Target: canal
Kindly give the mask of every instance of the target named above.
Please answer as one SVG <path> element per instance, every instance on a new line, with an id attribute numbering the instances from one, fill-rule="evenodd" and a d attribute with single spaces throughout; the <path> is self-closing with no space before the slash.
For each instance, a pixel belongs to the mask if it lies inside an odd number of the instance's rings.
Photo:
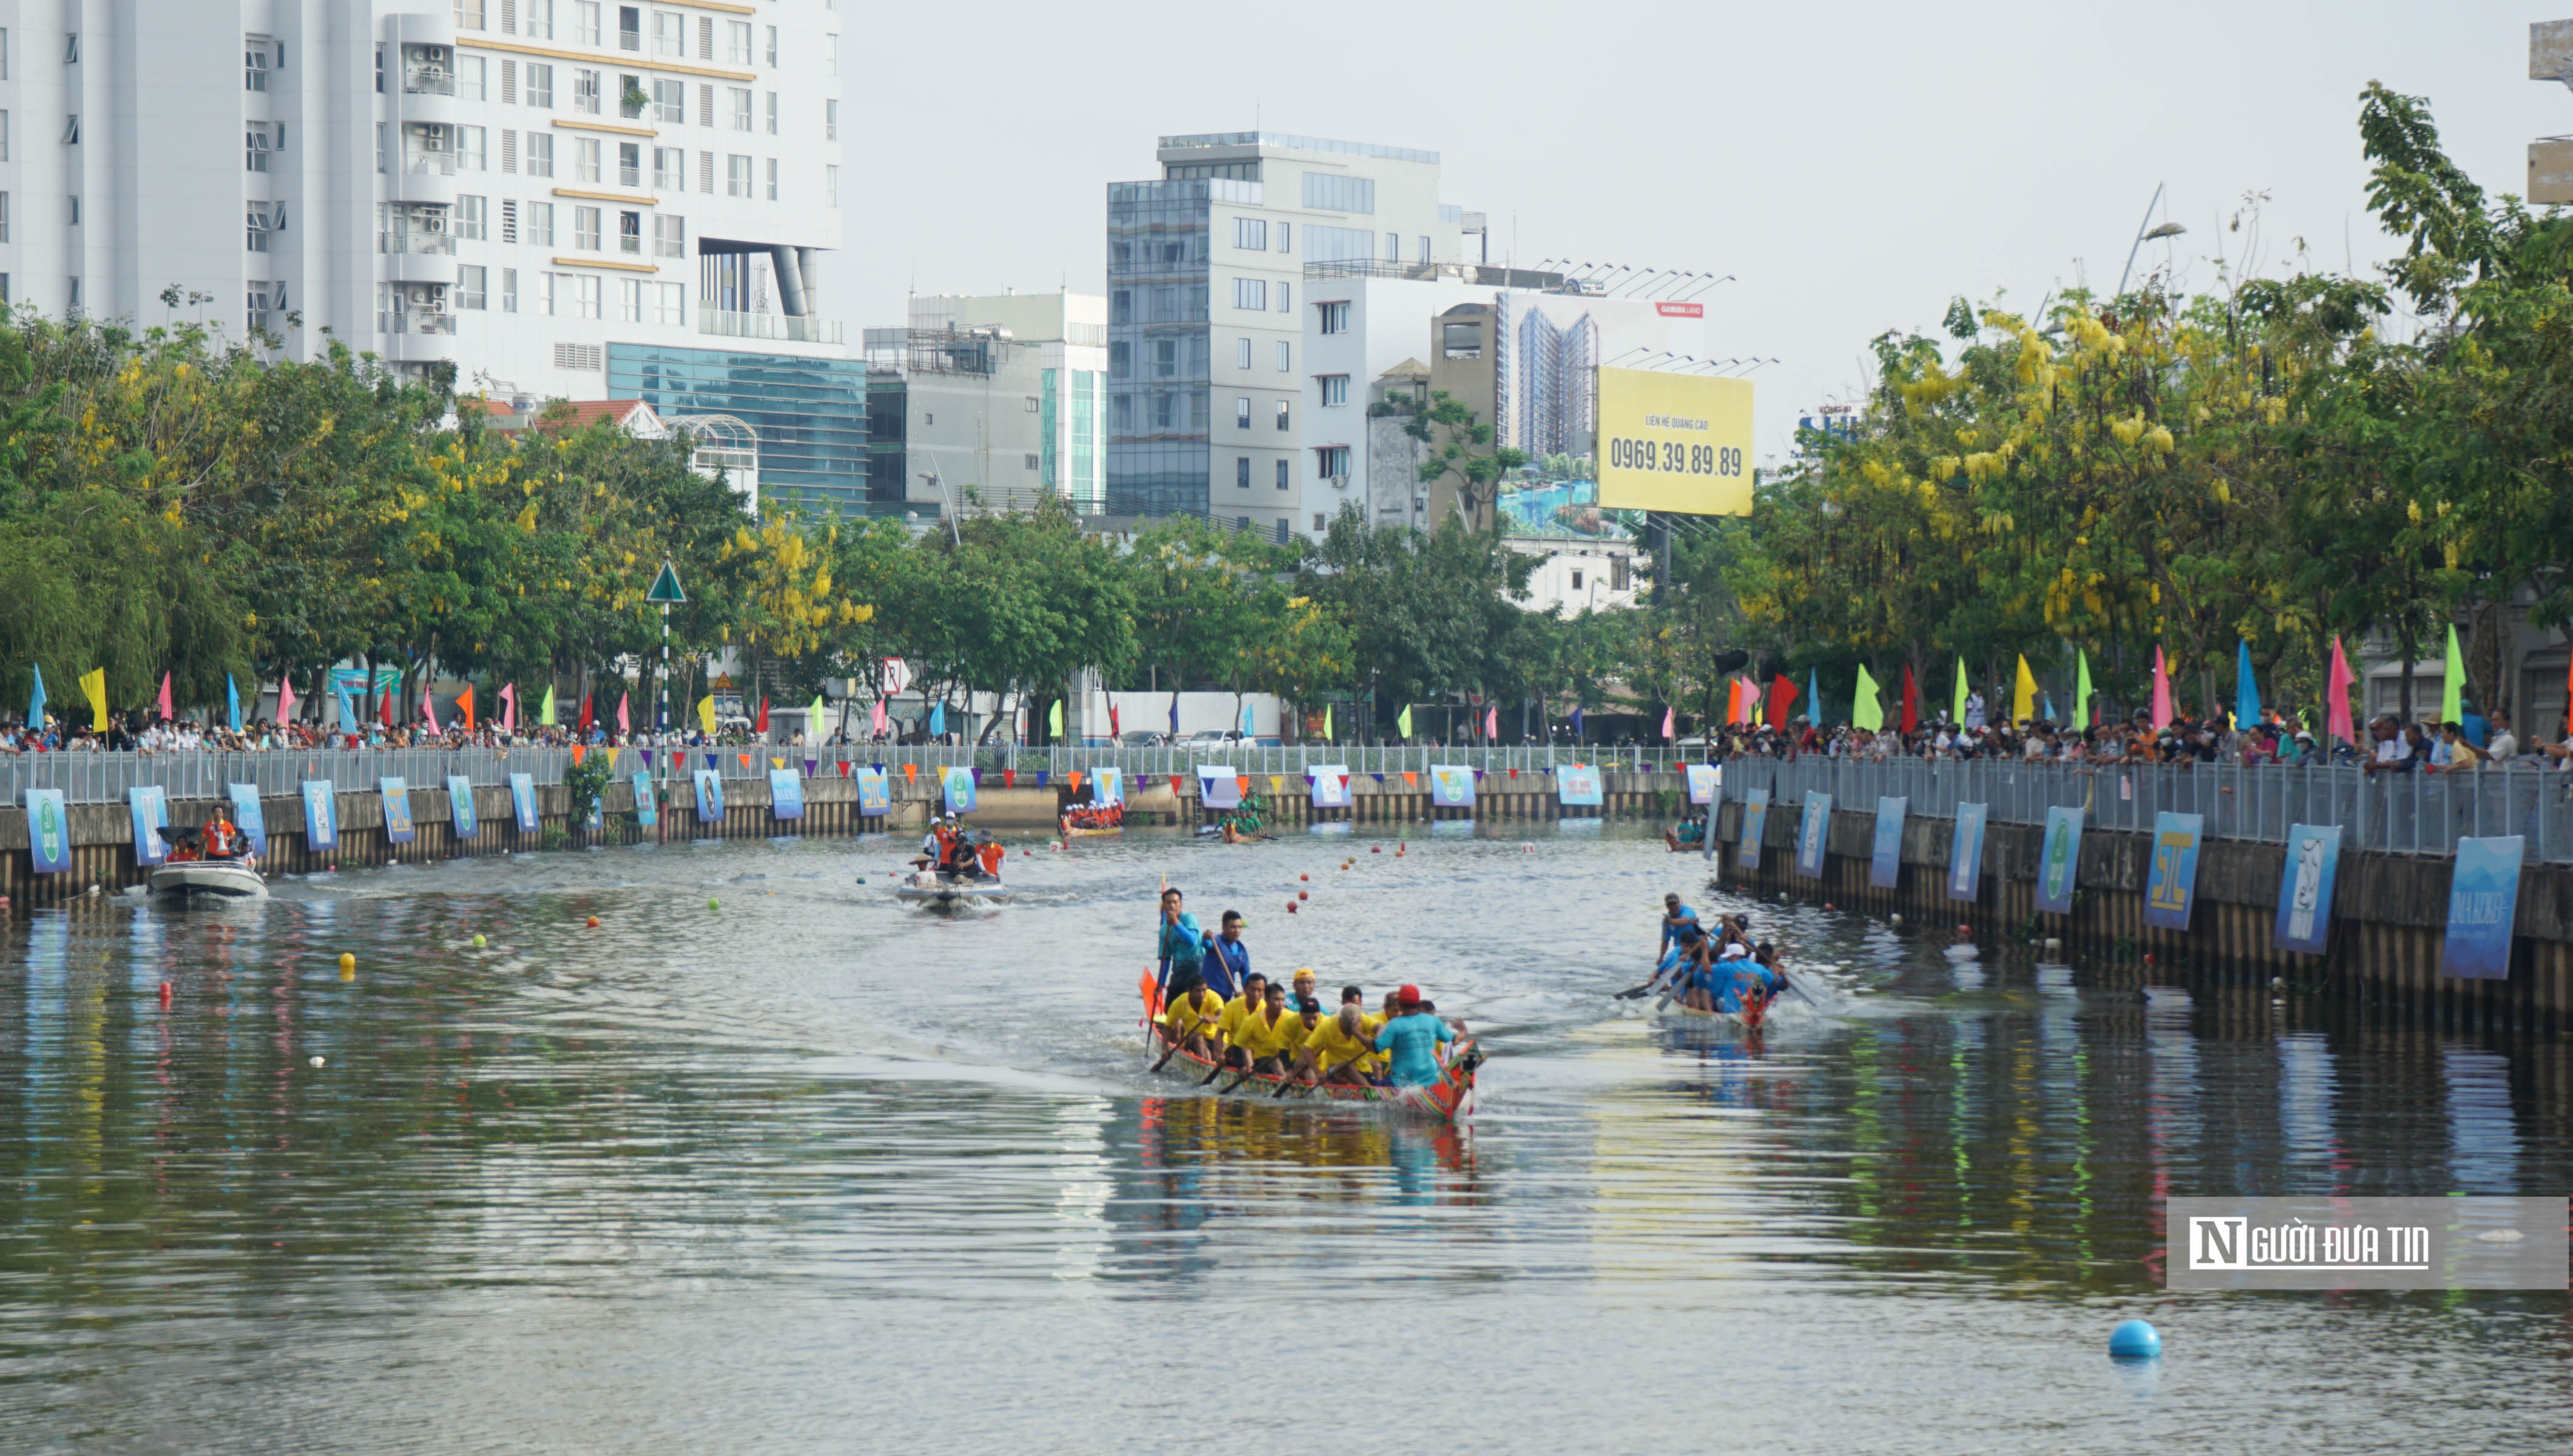
<path id="1" fill-rule="evenodd" d="M 2565 1450 L 2573 1335 L 2563 1294 L 2165 1294 L 2156 1199 L 2189 1193 L 2564 1193 L 2573 1063 L 2558 1046 L 2466 1041 L 2238 990 L 2145 988 L 2149 967 L 2071 965 L 1823 909 L 1754 905 L 1708 891 L 1702 866 L 1629 829 L 1584 833 L 1507 825 L 1305 835 L 1232 849 L 1150 831 L 1012 858 L 1017 900 L 1000 913 L 946 920 L 895 906 L 886 877 L 907 847 L 880 840 L 675 846 L 462 861 L 284 882 L 264 906 L 178 913 L 107 896 L 0 931 L 0 1445 L 11 1451 L 1138 1451 L 1474 1448 L 1498 1451 Z M 1243 909 L 1257 970 L 1315 969 L 1326 991 L 1415 981 L 1491 1050 L 1475 1114 L 1451 1129 L 1145 1079 L 1134 994 L 1165 879 L 1204 917 Z M 1607 993 L 1643 979 L 1662 891 L 1750 914 L 1835 1008 L 1756 1041 L 1657 1022 Z M 2150 1366 L 2108 1361 L 2106 1333 L 2129 1315 L 2159 1324 L 2168 1353 Z"/>

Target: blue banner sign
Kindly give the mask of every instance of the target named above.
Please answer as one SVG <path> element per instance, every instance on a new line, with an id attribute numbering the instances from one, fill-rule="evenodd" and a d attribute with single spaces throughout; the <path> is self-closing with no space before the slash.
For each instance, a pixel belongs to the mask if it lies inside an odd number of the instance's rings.
<path id="1" fill-rule="evenodd" d="M 2038 910 L 2049 913 L 2070 915 L 2078 883 L 2080 845 L 2086 812 L 2080 807 L 2054 807 L 2049 810 L 2036 897 Z"/>
<path id="2" fill-rule="evenodd" d="M 309 780 L 301 783 L 300 792 L 304 808 L 306 847 L 310 850 L 337 850 L 336 787 L 335 782 L 324 780 Z"/>
<path id="3" fill-rule="evenodd" d="M 1908 796 L 1881 796 L 1877 807 L 1871 857 L 1870 883 L 1873 888 L 1897 888 L 1900 880 L 1900 857 L 1903 828 L 1908 811 Z"/>
<path id="4" fill-rule="evenodd" d="M 2282 873 L 2273 942 L 2279 949 L 2308 954 L 2322 954 L 2326 949 L 2342 827 L 2295 824 L 2289 829 Z"/>
<path id="5" fill-rule="evenodd" d="M 35 874 L 64 873 L 71 868 L 71 838 L 64 792 L 54 789 L 28 789 L 26 806 L 31 858 Z"/>
<path id="6" fill-rule="evenodd" d="M 1093 805 L 1104 806 L 1124 803 L 1122 770 L 1115 766 L 1103 766 L 1093 770 L 1090 782 Z"/>
<path id="7" fill-rule="evenodd" d="M 1433 805 L 1437 807 L 1471 807 L 1475 802 L 1475 773 L 1470 767 L 1432 766 L 1430 772 Z"/>
<path id="8" fill-rule="evenodd" d="M 1948 876 L 1948 897 L 1954 901 L 1974 902 L 1980 899 L 1980 878 L 1989 805 L 1982 803 L 1960 803 L 1956 810 Z"/>
<path id="9" fill-rule="evenodd" d="M 134 855 L 138 866 L 157 866 L 166 860 L 169 847 L 166 839 L 158 832 L 168 826 L 165 790 L 159 786 L 136 786 L 129 789 L 129 806 L 133 831 Z"/>
<path id="10" fill-rule="evenodd" d="M 2203 828 L 2203 815 L 2161 811 L 2156 814 L 2147 877 L 2146 896 L 2142 918 L 2145 925 L 2185 932 L 2189 927 L 2194 891 L 2194 880 Z"/>
<path id="11" fill-rule="evenodd" d="M 1559 805 L 1570 806 L 1595 807 L 1603 804 L 1602 778 L 1597 766 L 1557 767 L 1555 773 Z"/>
<path id="12" fill-rule="evenodd" d="M 1830 818 L 1834 799 L 1833 795 L 1808 790 L 1806 795 L 1803 817 L 1800 821 L 1796 860 L 1797 873 L 1808 878 L 1819 879 L 1824 874 Z"/>
<path id="13" fill-rule="evenodd" d="M 657 826 L 657 803 L 652 781 L 648 771 L 640 771 L 632 776 L 635 811 L 638 827 L 653 828 Z"/>
<path id="14" fill-rule="evenodd" d="M 1746 792 L 1743 802 L 1740 842 L 1738 848 L 1738 863 L 1744 868 L 1758 868 L 1761 864 L 1763 835 L 1765 830 L 1765 819 L 1769 804 L 1769 789 L 1753 788 Z"/>
<path id="15" fill-rule="evenodd" d="M 413 842 L 415 837 L 414 823 L 405 780 L 399 777 L 380 778 L 380 788 L 383 804 L 384 830 L 389 843 L 401 844 Z"/>
<path id="16" fill-rule="evenodd" d="M 2454 862 L 2441 969 L 2442 976 L 2459 979 L 2506 980 L 2509 976 L 2517 895 L 2526 841 L 2520 836 L 2459 839 Z"/>
<path id="17" fill-rule="evenodd" d="M 462 775 L 446 775 L 444 781 L 449 800 L 451 828 L 457 840 L 470 840 L 477 836 L 478 827 L 473 796 L 473 787 L 469 778 Z"/>
<path id="18" fill-rule="evenodd" d="M 1231 766 L 1201 765 L 1197 767 L 1201 805 L 1206 808 L 1237 808 L 1241 802 L 1240 777 Z M 966 788 L 970 799 L 971 784 Z"/>
<path id="19" fill-rule="evenodd" d="M 942 781 L 944 798 L 949 812 L 960 815 L 974 812 L 977 807 L 977 785 L 971 768 L 951 767 L 944 770 Z"/>
<path id="20" fill-rule="evenodd" d="M 1716 765 L 1701 763 L 1685 764 L 1689 804 L 1702 806 L 1711 805 L 1716 802 L 1720 784 L 1720 771 Z"/>
<path id="21" fill-rule="evenodd" d="M 255 855 L 265 856 L 269 850 L 265 835 L 264 816 L 259 788 L 256 784 L 228 784 L 228 794 L 234 809 L 234 820 Z"/>
<path id="22" fill-rule="evenodd" d="M 725 813 L 721 777 L 714 769 L 697 769 L 692 774 L 698 820 L 702 824 L 718 823 Z"/>
<path id="23" fill-rule="evenodd" d="M 1349 773 L 1346 765 L 1314 765 L 1308 772 L 1312 807 L 1316 809 L 1349 807 L 1351 802 Z"/>
<path id="24" fill-rule="evenodd" d="M 768 774 L 772 795 L 772 815 L 779 821 L 799 820 L 805 815 L 800 776 L 794 770 L 785 768 L 772 768 Z"/>
<path id="25" fill-rule="evenodd" d="M 540 825 L 533 775 L 525 773 L 511 773 L 507 778 L 516 830 L 523 834 L 539 833 Z"/>
<path id="26" fill-rule="evenodd" d="M 862 817 L 885 816 L 890 812 L 890 796 L 888 776 L 886 769 L 871 767 L 858 767 L 851 772 L 857 787 L 859 812 Z"/>

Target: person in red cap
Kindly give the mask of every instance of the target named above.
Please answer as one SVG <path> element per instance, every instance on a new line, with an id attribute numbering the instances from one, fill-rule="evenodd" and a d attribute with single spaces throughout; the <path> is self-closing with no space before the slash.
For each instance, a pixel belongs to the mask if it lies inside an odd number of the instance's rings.
<path id="1" fill-rule="evenodd" d="M 1390 1082 L 1397 1087 L 1435 1086 L 1442 1078 L 1436 1048 L 1453 1040 L 1453 1032 L 1443 1020 L 1425 1011 L 1418 987 L 1405 984 L 1393 995 L 1398 1013 L 1378 1033 L 1373 1046 L 1376 1051 L 1390 1054 Z"/>

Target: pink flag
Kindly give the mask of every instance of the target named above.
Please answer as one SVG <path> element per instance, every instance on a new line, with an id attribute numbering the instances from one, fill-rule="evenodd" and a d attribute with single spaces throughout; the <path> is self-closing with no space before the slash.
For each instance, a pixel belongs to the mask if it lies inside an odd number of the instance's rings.
<path id="1" fill-rule="evenodd" d="M 1741 680 L 1742 704 L 1739 722 L 1747 727 L 1755 723 L 1760 694 L 1757 684 L 1747 680 Z"/>
<path id="2" fill-rule="evenodd" d="M 2152 677 L 2152 725 L 2157 730 L 2169 726 L 2175 716 L 2172 705 L 2171 688 L 2162 649 L 2158 644 L 2155 650 Z"/>
<path id="3" fill-rule="evenodd" d="M 1488 743 L 1497 739 L 1497 710 L 1496 705 L 1487 705 L 1484 728 L 1484 735 Z"/>
<path id="4" fill-rule="evenodd" d="M 2356 737 L 2348 692 L 2356 680 L 2336 636 L 2333 640 L 2326 690 L 2326 737 L 2337 737 L 2344 741 L 2354 742 Z"/>
<path id="5" fill-rule="evenodd" d="M 514 683 L 504 685 L 498 695 L 504 704 L 504 709 L 501 726 L 504 732 L 514 732 L 515 690 Z"/>
<path id="6" fill-rule="evenodd" d="M 429 731 L 433 736 L 442 734 L 434 714 L 433 693 L 425 688 L 423 702 L 424 714 Z"/>
<path id="7" fill-rule="evenodd" d="M 880 697 L 874 703 L 871 716 L 871 733 L 878 735 L 885 733 L 887 728 L 887 711 L 884 699 Z"/>
<path id="8" fill-rule="evenodd" d="M 290 682 L 282 675 L 281 680 L 277 713 L 277 721 L 282 724 L 292 722 L 292 712 L 295 699 Z"/>
<path id="9" fill-rule="evenodd" d="M 617 715 L 620 733 L 630 733 L 630 722 L 628 710 L 630 699 L 630 690 L 621 694 Z"/>
<path id="10" fill-rule="evenodd" d="M 173 705 L 171 673 L 165 669 L 164 681 L 161 687 L 158 707 L 161 718 L 166 721 L 176 721 Z"/>
<path id="11" fill-rule="evenodd" d="M 1665 714 L 1661 730 L 1662 735 L 1667 742 L 1675 738 L 1675 729 L 1673 712 L 1672 708 L 1666 705 Z"/>

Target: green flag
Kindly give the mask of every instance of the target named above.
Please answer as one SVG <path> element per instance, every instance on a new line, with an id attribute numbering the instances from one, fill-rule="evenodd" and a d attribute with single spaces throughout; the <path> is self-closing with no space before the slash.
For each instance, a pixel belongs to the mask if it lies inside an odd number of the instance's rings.
<path id="1" fill-rule="evenodd" d="M 1857 671 L 1851 722 L 1856 729 L 1871 732 L 1882 731 L 1883 715 L 1879 697 L 1879 686 L 1863 663 Z"/>
<path id="2" fill-rule="evenodd" d="M 820 745 L 826 737 L 823 726 L 825 719 L 826 709 L 823 697 L 818 692 L 808 711 L 807 745 Z"/>
<path id="3" fill-rule="evenodd" d="M 1325 719 L 1322 731 L 1322 736 L 1326 743 L 1333 739 L 1333 708 L 1326 703 L 1325 714 Z"/>
<path id="4" fill-rule="evenodd" d="M 556 705 L 553 687 L 548 681 L 541 704 L 538 721 L 541 726 L 556 726 Z"/>
<path id="5" fill-rule="evenodd" d="M 2087 662 L 2087 653 L 2077 648 L 2077 680 L 2073 726 L 2078 729 L 2087 729 L 2094 726 L 2089 705 L 2095 691 Z"/>
<path id="6" fill-rule="evenodd" d="M 1952 717 L 1952 726 L 1962 726 L 1965 720 L 1968 691 L 1968 670 L 1962 655 L 1958 660 Z"/>
<path id="7" fill-rule="evenodd" d="M 1064 733 L 1063 699 L 1056 698 L 1050 708 L 1048 724 L 1050 738 L 1056 741 L 1060 741 Z"/>
<path id="8" fill-rule="evenodd" d="M 2461 722 L 2465 665 L 2455 627 L 2450 623 L 2447 634 L 2440 717 L 2442 722 Z"/>
<path id="9" fill-rule="evenodd" d="M 1406 704 L 1402 709 L 1397 720 L 1397 728 L 1399 736 L 1406 739 L 1412 735 L 1412 723 L 1410 706 Z"/>

